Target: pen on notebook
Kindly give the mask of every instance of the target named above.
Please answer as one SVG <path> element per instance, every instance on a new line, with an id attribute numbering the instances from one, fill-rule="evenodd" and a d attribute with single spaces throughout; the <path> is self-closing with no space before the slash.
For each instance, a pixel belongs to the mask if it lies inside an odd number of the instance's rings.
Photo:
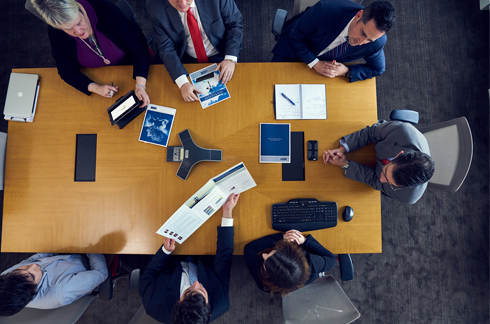
<path id="1" fill-rule="evenodd" d="M 281 95 L 288 100 L 289 100 L 292 105 L 296 106 L 294 102 L 288 97 L 283 93 L 281 91 Z"/>
<path id="2" fill-rule="evenodd" d="M 113 91 L 111 88 L 110 95 L 112 99 L 113 96 Z M 111 86 L 113 86 L 113 82 L 111 82 Z"/>

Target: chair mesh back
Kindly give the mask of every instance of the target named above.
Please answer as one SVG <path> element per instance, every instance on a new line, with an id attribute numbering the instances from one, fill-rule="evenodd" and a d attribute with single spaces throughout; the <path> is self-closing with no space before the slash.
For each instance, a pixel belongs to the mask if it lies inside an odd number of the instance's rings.
<path id="1" fill-rule="evenodd" d="M 360 314 L 339 285 L 331 275 L 317 279 L 312 283 L 283 297 L 283 311 L 286 324 L 294 324 L 298 323 L 307 324 L 319 323 L 340 324 L 350 323 L 360 317 Z"/>
<path id="2" fill-rule="evenodd" d="M 458 134 L 458 130 L 456 125 L 452 125 L 448 127 L 424 133 L 424 135 L 427 139 L 430 148 L 431 156 L 436 166 L 434 174 L 429 182 L 444 185 L 449 185 L 453 179 L 459 159 L 461 145 Z M 449 149 L 442 143 L 450 143 L 451 149 Z"/>

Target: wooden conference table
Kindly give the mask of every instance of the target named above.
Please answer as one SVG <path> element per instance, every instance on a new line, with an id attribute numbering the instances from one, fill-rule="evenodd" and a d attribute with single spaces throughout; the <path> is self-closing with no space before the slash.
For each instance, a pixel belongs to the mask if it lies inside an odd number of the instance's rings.
<path id="1" fill-rule="evenodd" d="M 155 233 L 174 212 L 212 177 L 243 161 L 257 184 L 255 188 L 243 193 L 233 212 L 235 231 L 235 254 L 242 254 L 245 243 L 272 233 L 270 214 L 271 205 L 295 198 L 316 198 L 322 201 L 337 201 L 339 209 L 338 227 L 313 232 L 314 237 L 333 253 L 382 253 L 380 193 L 365 185 L 343 177 L 341 168 L 318 161 L 305 161 L 306 181 L 283 182 L 281 164 L 259 164 L 259 122 L 276 122 L 273 111 L 273 84 L 296 83 L 310 84 L 326 83 L 328 120 L 299 120 L 277 121 L 291 123 L 291 131 L 305 131 L 305 140 L 319 140 L 319 155 L 326 149 L 338 147 L 340 137 L 360 129 L 377 121 L 375 79 L 349 84 L 344 78 L 330 79 L 322 77 L 302 63 L 242 63 L 237 65 L 233 79 L 227 86 L 232 98 L 203 110 L 199 103 L 185 103 L 177 86 L 173 84 L 163 65 L 151 66 L 147 88 L 152 103 L 178 109 L 168 145 L 179 145 L 178 132 L 189 129 L 194 141 L 203 148 L 223 149 L 223 162 L 201 162 L 194 167 L 185 182 L 175 175 L 180 164 L 166 162 L 166 148 L 138 141 L 144 113 L 121 130 L 110 124 L 107 109 L 118 98 L 134 88 L 131 66 L 98 68 L 83 71 L 99 84 L 115 83 L 120 91 L 111 99 L 84 95 L 61 80 L 56 69 L 18 69 L 13 72 L 40 74 L 40 92 L 34 123 L 9 122 L 1 252 L 113 253 L 136 254 L 154 254 L 163 242 L 163 237 Z M 76 134 L 97 134 L 96 182 L 74 182 Z M 215 254 L 217 231 L 222 215 L 221 209 L 174 252 L 180 254 Z M 363 163 L 374 165 L 375 159 L 373 145 L 349 154 L 348 158 Z M 340 218 L 346 204 L 355 210 L 354 219 L 347 224 Z M 189 72 L 204 68 L 206 64 L 186 65 Z"/>

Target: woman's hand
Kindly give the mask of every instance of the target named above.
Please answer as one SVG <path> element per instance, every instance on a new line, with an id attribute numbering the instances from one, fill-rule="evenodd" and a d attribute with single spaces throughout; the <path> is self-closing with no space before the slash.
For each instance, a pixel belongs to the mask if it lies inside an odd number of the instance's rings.
<path id="1" fill-rule="evenodd" d="M 283 236 L 284 240 L 297 243 L 299 245 L 303 244 L 304 243 L 306 239 L 302 234 L 301 232 L 293 229 L 286 232 Z"/>
<path id="2" fill-rule="evenodd" d="M 119 91 L 117 86 L 105 85 L 99 85 L 95 83 L 91 83 L 90 85 L 89 83 L 88 89 L 89 91 L 97 94 L 103 97 L 109 98 L 113 97 L 111 95 L 111 89 L 114 93 Z"/>
<path id="3" fill-rule="evenodd" d="M 139 100 L 144 102 L 140 105 L 140 108 L 143 108 L 149 105 L 150 104 L 150 100 L 148 95 L 145 89 L 141 86 L 136 85 L 135 88 L 135 93 Z"/>

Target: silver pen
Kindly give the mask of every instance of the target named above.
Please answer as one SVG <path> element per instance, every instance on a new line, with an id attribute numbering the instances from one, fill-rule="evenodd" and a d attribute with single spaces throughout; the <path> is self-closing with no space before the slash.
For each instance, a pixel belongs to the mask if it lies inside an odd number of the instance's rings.
<path id="1" fill-rule="evenodd" d="M 113 96 L 113 91 L 111 88 L 110 93 L 111 99 Z M 111 82 L 111 86 L 113 86 L 113 82 Z"/>

